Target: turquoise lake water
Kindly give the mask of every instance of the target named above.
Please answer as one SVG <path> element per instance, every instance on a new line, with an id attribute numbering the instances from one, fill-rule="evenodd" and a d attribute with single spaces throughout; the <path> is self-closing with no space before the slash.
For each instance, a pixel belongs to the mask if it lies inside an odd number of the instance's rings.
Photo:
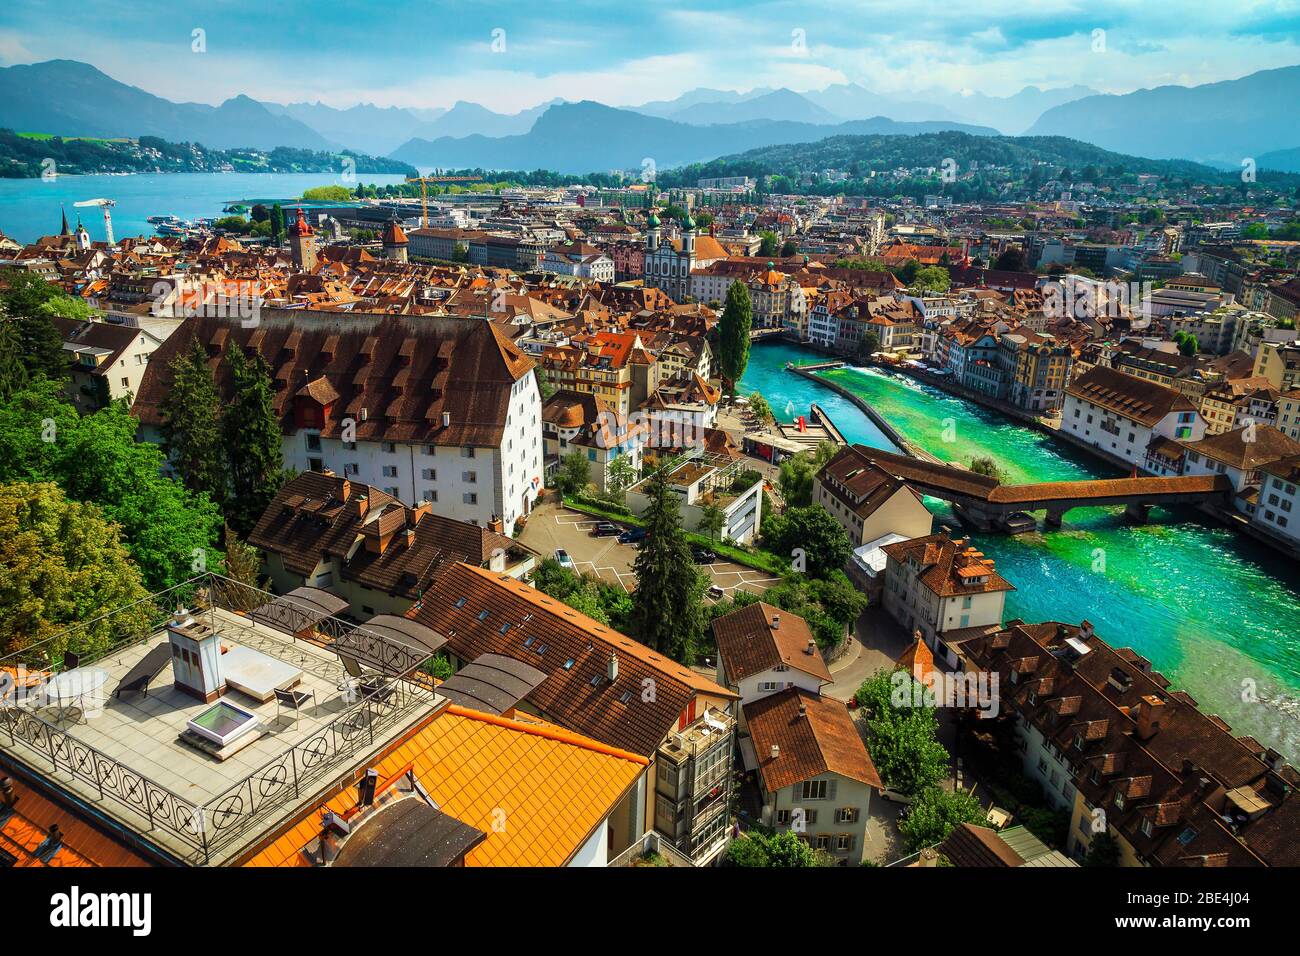
<path id="1" fill-rule="evenodd" d="M 1300 755 L 1300 569 L 1285 557 L 1189 510 L 1152 511 L 1152 523 L 1142 526 L 1126 524 L 1121 509 L 1080 509 L 1067 513 L 1062 529 L 1019 536 L 975 533 L 975 541 L 1018 590 L 1008 596 L 1006 617 L 1028 620 L 1092 621 L 1101 637 L 1115 646 L 1131 645 L 1178 687 L 1190 693 L 1207 712 L 1220 714 L 1238 734 L 1249 733 L 1290 756 Z M 1118 476 L 1118 471 L 1042 434 L 905 377 L 871 370 L 848 367 L 822 373 L 865 399 L 904 436 L 942 459 L 967 463 L 974 456 L 992 455 L 1014 482 Z M 817 362 L 821 355 L 795 345 L 756 345 L 741 384 L 743 392 L 760 391 L 778 415 L 788 420 L 787 407 L 804 413 L 812 401 L 824 407 L 849 440 L 888 450 L 890 443 L 856 407 L 836 393 L 784 370 L 785 362 Z M 941 522 L 961 528 L 942 502 L 930 502 Z"/>
<path id="2" fill-rule="evenodd" d="M 220 217 L 224 205 L 243 199 L 287 199 L 299 197 L 305 189 L 325 185 L 345 185 L 337 173 L 301 174 L 204 173 L 200 174 L 156 174 L 61 176 L 49 181 L 38 179 L 0 179 L 0 231 L 23 245 L 59 231 L 61 203 L 66 209 L 71 226 L 79 213 L 93 240 L 105 239 L 102 215 L 98 208 L 74 208 L 74 202 L 97 198 L 115 199 L 112 218 L 115 237 L 154 235 L 154 228 L 146 221 L 149 216 L 175 215 L 183 219 Z M 401 174 L 358 174 L 365 183 L 384 184 L 402 182 Z"/>

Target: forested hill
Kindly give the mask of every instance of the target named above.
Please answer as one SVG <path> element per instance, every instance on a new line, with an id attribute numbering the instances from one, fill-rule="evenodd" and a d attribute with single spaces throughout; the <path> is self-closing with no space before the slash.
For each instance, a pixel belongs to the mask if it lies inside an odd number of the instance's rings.
<path id="1" fill-rule="evenodd" d="M 1021 184 L 1032 186 L 1054 179 L 1101 185 L 1136 181 L 1139 176 L 1152 175 L 1171 185 L 1228 184 L 1241 175 L 1184 160 L 1154 160 L 1117 153 L 1065 137 L 976 136 L 952 130 L 911 135 L 835 136 L 812 143 L 772 145 L 662 172 L 659 179 L 662 186 L 692 185 L 700 178 L 773 175 L 781 178 L 770 186 L 771 191 L 799 190 L 827 194 L 908 194 L 912 187 L 950 193 L 957 199 L 991 198 L 1008 185 Z M 944 181 L 943 169 L 951 169 L 955 180 Z M 847 174 L 847 179 L 825 173 Z"/>
<path id="2" fill-rule="evenodd" d="M 416 170 L 403 162 L 346 151 L 336 152 L 292 148 L 212 150 L 196 143 L 171 143 L 150 135 L 132 139 L 65 138 L 0 129 L 0 178 L 37 178 L 48 169 L 65 174 L 141 172 L 274 172 L 291 173 L 324 172 L 387 173 L 417 175 Z"/>

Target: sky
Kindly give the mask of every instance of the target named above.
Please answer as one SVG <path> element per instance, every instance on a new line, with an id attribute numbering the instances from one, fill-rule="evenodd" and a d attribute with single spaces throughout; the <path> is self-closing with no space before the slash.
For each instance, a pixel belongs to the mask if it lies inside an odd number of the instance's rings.
<path id="1" fill-rule="evenodd" d="M 709 2 L 505 2 L 501 0 L 386 0 L 381 4 L 302 0 L 125 0 L 81 0 L 73 6 L 41 0 L 4 0 L 0 7 L 0 66 L 59 58 L 87 61 L 113 77 L 172 100 L 216 103 L 240 93 L 273 102 L 318 101 L 343 108 L 361 102 L 409 107 L 446 107 L 467 99 L 509 113 L 556 98 L 626 105 L 671 98 L 697 86 L 733 90 L 782 86 L 803 91 L 852 81 L 884 94 L 914 94 L 926 90 L 1009 95 L 1030 84 L 1048 88 L 1079 84 L 1114 93 L 1167 84 L 1193 85 L 1243 76 L 1256 70 L 1300 64 L 1300 0 L 713 0 Z"/>

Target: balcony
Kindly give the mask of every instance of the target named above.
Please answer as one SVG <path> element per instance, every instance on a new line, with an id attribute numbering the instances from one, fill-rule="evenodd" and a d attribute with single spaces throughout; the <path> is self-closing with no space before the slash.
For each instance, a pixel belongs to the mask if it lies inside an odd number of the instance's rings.
<path id="1" fill-rule="evenodd" d="M 187 865 L 219 865 L 236 861 L 251 845 L 445 704 L 411 649 L 329 616 L 293 633 L 247 614 L 275 597 L 217 575 L 205 574 L 136 605 L 116 609 L 90 623 L 111 632 L 108 648 L 81 654 L 79 670 L 95 675 L 96 692 L 88 692 L 70 712 L 51 706 L 44 685 L 62 669 L 52 662 L 69 646 L 84 649 L 87 638 L 75 630 L 0 659 L 0 751 L 31 773 L 117 822 L 162 856 Z M 236 752 L 217 756 L 186 738 L 190 722 L 213 707 L 174 685 L 172 668 L 164 662 L 146 693 L 111 694 L 148 653 L 169 643 L 167 608 L 188 607 L 191 615 L 218 636 L 222 662 L 252 659 L 261 667 L 297 674 L 295 689 L 313 696 L 297 715 L 230 687 L 222 695 L 257 720 Z M 350 680 L 333 646 L 347 647 L 348 656 L 375 667 L 361 693 Z"/>

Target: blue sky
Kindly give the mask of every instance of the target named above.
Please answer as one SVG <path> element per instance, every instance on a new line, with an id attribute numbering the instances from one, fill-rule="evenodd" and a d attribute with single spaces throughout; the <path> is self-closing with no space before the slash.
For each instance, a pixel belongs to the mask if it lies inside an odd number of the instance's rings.
<path id="1" fill-rule="evenodd" d="M 0 15 L 0 66 L 62 57 L 88 61 L 113 76 L 170 99 L 215 103 L 242 91 L 264 100 L 319 100 L 335 105 L 445 106 L 464 98 L 501 110 L 514 111 L 556 97 L 626 104 L 670 98 L 698 86 L 726 89 L 785 86 L 802 91 L 850 81 L 890 95 L 936 89 L 1007 95 L 1030 83 L 1049 88 L 1079 83 L 1110 93 L 1170 83 L 1194 84 L 1238 77 L 1258 69 L 1300 64 L 1300 0 L 804 0 L 713 0 L 709 2 L 539 2 L 388 0 L 381 4 L 294 0 L 208 0 L 202 4 L 174 0 L 83 0 L 72 6 L 39 0 L 5 0 Z M 205 30 L 206 52 L 192 52 L 195 29 Z"/>

